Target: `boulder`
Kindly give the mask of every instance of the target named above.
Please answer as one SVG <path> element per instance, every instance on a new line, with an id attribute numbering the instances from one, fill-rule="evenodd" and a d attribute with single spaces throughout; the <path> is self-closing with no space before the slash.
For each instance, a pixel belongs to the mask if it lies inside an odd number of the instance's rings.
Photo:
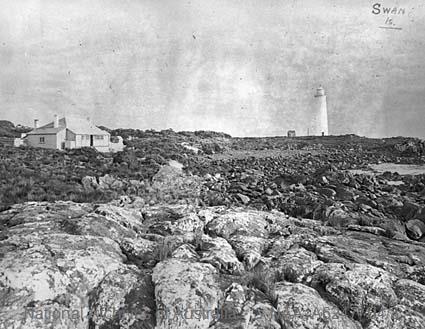
<path id="1" fill-rule="evenodd" d="M 86 191 L 92 191 L 98 188 L 99 186 L 96 177 L 90 176 L 87 176 L 83 177 L 81 182 L 83 186 Z"/>
<path id="2" fill-rule="evenodd" d="M 140 328 L 155 329 L 155 311 L 156 305 L 154 299 L 154 290 L 149 273 L 140 272 L 136 267 L 129 267 L 124 269 L 120 269 L 109 273 L 91 293 L 90 314 L 90 327 L 95 329 L 108 327 L 112 328 L 135 329 Z"/>
<path id="3" fill-rule="evenodd" d="M 424 315 L 425 315 L 425 285 L 419 283 L 414 281 L 405 279 L 401 279 L 396 282 L 394 289 L 399 299 L 399 303 L 408 307 Z"/>
<path id="4" fill-rule="evenodd" d="M 358 220 L 358 215 L 354 214 L 352 214 L 344 209 L 337 206 L 331 206 L 326 209 L 326 219 L 329 224 L 334 227 L 345 227 L 349 225 L 356 224 L 357 224 Z"/>
<path id="5" fill-rule="evenodd" d="M 158 253 L 159 243 L 157 242 L 142 238 L 136 238 L 134 239 L 123 239 L 120 245 L 121 251 L 126 255 L 128 260 L 137 265 L 141 267 L 150 267 L 156 264 L 159 257 Z"/>
<path id="6" fill-rule="evenodd" d="M 425 316 L 403 305 L 398 305 L 390 309 L 385 308 L 379 312 L 372 318 L 370 322 L 366 327 L 366 329 L 385 329 L 389 328 L 394 329 L 420 329 L 424 328 L 425 324 Z"/>
<path id="7" fill-rule="evenodd" d="M 317 259 L 316 254 L 303 248 L 291 248 L 271 264 L 271 269 L 277 272 L 278 276 L 282 278 L 287 281 L 296 283 L 307 282 L 311 281 L 311 277 L 317 267 L 324 263 Z"/>
<path id="8" fill-rule="evenodd" d="M 237 210 L 230 210 L 216 217 L 208 223 L 207 228 L 206 228 L 209 233 L 215 235 L 220 236 L 226 239 L 233 235 L 243 235 L 261 237 L 265 238 L 268 234 L 267 230 L 268 222 L 266 221 L 267 215 L 266 213 L 252 210 L 244 210 L 241 209 Z"/>
<path id="9" fill-rule="evenodd" d="M 202 257 L 201 260 L 203 262 L 209 263 L 215 267 L 219 270 L 224 273 L 234 274 L 239 275 L 243 273 L 244 267 L 242 263 L 238 259 L 235 252 L 230 244 L 224 239 L 220 237 L 211 238 L 207 235 L 203 235 L 201 239 L 201 249 L 200 253 Z"/>
<path id="10" fill-rule="evenodd" d="M 198 230 L 202 230 L 204 226 L 204 222 L 196 213 L 193 207 L 185 205 L 164 205 L 160 206 L 152 206 L 143 210 L 143 226 L 148 229 L 150 233 L 154 233 L 162 235 L 178 234 L 182 234 L 194 232 Z"/>
<path id="11" fill-rule="evenodd" d="M 336 194 L 335 190 L 334 190 L 330 188 L 324 188 L 320 187 L 322 188 L 317 188 L 316 191 L 320 194 L 325 196 L 329 198 L 333 198 Z"/>
<path id="12" fill-rule="evenodd" d="M 421 237 L 425 235 L 425 223 L 422 221 L 418 219 L 414 219 L 410 220 L 405 224 L 407 233 L 409 237 L 415 240 L 419 240 Z"/>
<path id="13" fill-rule="evenodd" d="M 362 328 L 360 324 L 352 320 L 334 305 L 325 301 L 316 290 L 299 283 L 280 282 L 276 285 L 275 292 L 277 303 L 277 309 L 279 316 L 281 322 L 285 328 L 303 328 L 308 329 L 313 328 L 317 329 L 324 328 L 342 329 L 343 328 L 358 329 Z"/>
<path id="14" fill-rule="evenodd" d="M 45 325 L 46 317 L 37 315 L 45 311 L 66 309 L 70 313 L 79 309 L 81 319 L 75 327 L 79 328 L 88 328 L 88 318 L 85 314 L 90 310 L 89 295 L 109 273 L 119 270 L 125 271 L 127 267 L 125 263 L 126 258 L 122 253 L 118 244 L 108 237 L 72 234 L 67 233 L 55 222 L 54 217 L 42 223 L 35 217 L 30 205 L 21 210 L 27 213 L 26 224 L 9 227 L 8 236 L 0 242 L 0 252 L 3 256 L 0 261 L 0 293 L 2 297 L 1 309 L 2 317 L 16 328 Z M 56 324 L 58 328 L 67 328 L 74 323 L 73 319 L 67 316 L 62 322 Z M 36 314 L 35 318 L 28 315 L 27 311 L 32 314 Z"/>
<path id="15" fill-rule="evenodd" d="M 247 204 L 250 202 L 250 198 L 247 196 L 243 194 L 239 193 L 236 194 L 236 195 L 240 200 L 242 203 L 246 205 Z"/>
<path id="16" fill-rule="evenodd" d="M 238 258 L 242 260 L 247 270 L 252 270 L 255 266 L 261 259 L 263 251 L 265 250 L 268 244 L 267 239 L 253 236 L 239 235 L 233 235 L 229 241 L 236 253 Z"/>
<path id="17" fill-rule="evenodd" d="M 217 271 L 212 265 L 198 262 L 191 262 L 184 260 L 171 258 L 157 264 L 153 270 L 152 279 L 155 286 L 155 298 L 157 306 L 156 315 L 157 329 L 169 328 L 172 329 L 182 328 L 187 329 L 204 328 L 208 328 L 213 321 L 217 318 L 217 311 L 219 307 L 219 301 L 222 297 L 222 292 L 216 279 Z"/>
<path id="18" fill-rule="evenodd" d="M 99 189 L 108 190 L 119 190 L 123 188 L 124 187 L 124 183 L 120 180 L 108 174 L 104 175 L 106 176 L 99 177 L 99 182 L 98 187 Z"/>
<path id="19" fill-rule="evenodd" d="M 265 297 L 264 299 L 264 294 L 256 290 L 250 291 L 238 283 L 232 283 L 225 291 L 225 297 L 220 308 L 219 317 L 216 323 L 210 328 L 219 329 L 248 328 L 265 329 L 280 329 L 281 327 L 278 321 L 277 312 L 275 309 Z"/>
<path id="20" fill-rule="evenodd" d="M 400 215 L 403 220 L 407 221 L 415 217 L 421 209 L 420 205 L 416 203 L 408 201 L 405 201 L 402 208 L 400 210 Z"/>
<path id="21" fill-rule="evenodd" d="M 375 313 L 379 312 L 385 307 L 389 308 L 397 305 L 398 299 L 392 287 L 396 277 L 383 270 L 373 266 L 364 264 L 352 264 L 348 267 L 342 267 L 338 264 L 329 263 L 324 265 L 319 266 L 315 272 L 313 279 L 313 286 L 322 286 L 329 298 L 349 315 L 353 318 L 363 323 L 372 319 Z"/>

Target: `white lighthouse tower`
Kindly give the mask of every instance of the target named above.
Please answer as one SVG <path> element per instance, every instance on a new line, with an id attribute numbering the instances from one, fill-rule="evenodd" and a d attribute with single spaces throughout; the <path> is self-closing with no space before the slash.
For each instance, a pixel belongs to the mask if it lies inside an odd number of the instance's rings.
<path id="1" fill-rule="evenodd" d="M 327 104 L 325 90 L 320 86 L 316 91 L 314 96 L 315 100 L 314 105 L 314 116 L 312 134 L 315 135 L 328 136 L 328 125 Z"/>

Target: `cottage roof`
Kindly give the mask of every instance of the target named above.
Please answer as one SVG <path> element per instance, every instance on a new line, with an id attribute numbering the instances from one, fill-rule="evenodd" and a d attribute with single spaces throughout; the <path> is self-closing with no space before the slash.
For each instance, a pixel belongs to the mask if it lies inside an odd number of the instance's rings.
<path id="1" fill-rule="evenodd" d="M 52 134 L 57 134 L 57 133 L 65 128 L 64 126 L 60 126 L 57 128 L 53 128 L 53 124 L 52 127 L 48 127 L 44 126 L 39 128 L 37 128 L 27 133 L 27 135 L 35 135 Z"/>
<path id="2" fill-rule="evenodd" d="M 99 135 L 108 135 L 110 134 L 106 131 L 102 130 L 94 125 L 94 124 L 87 119 L 84 119 L 79 117 L 75 117 L 69 116 L 70 117 L 65 117 L 59 120 L 59 125 L 65 125 L 67 129 L 71 130 L 72 132 L 76 134 Z"/>
<path id="3" fill-rule="evenodd" d="M 85 119 L 78 117 L 70 116 L 59 119 L 59 127 L 54 129 L 54 124 L 55 123 L 51 122 L 39 128 L 37 128 L 28 133 L 32 135 L 45 134 L 55 134 L 60 131 L 66 128 L 76 134 L 93 135 L 109 135 L 108 132 L 100 129 L 87 119 Z"/>

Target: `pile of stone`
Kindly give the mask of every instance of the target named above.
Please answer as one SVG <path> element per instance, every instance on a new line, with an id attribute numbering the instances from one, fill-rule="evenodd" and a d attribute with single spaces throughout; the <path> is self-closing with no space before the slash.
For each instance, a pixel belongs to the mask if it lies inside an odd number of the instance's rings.
<path id="1" fill-rule="evenodd" d="M 403 237 L 419 240 L 424 238 L 425 208 L 424 198 L 425 194 L 425 175 L 411 176 L 404 176 L 387 172 L 379 175 L 372 175 L 365 173 L 352 173 L 349 169 L 366 167 L 370 163 L 389 162 L 393 160 L 385 155 L 333 150 L 325 153 L 296 155 L 291 157 L 231 159 L 211 162 L 208 167 L 209 172 L 204 175 L 203 201 L 209 205 L 245 205 L 261 210 L 280 210 L 292 216 L 319 220 L 343 227 L 350 225 L 373 226 L 381 228 L 384 235 Z"/>

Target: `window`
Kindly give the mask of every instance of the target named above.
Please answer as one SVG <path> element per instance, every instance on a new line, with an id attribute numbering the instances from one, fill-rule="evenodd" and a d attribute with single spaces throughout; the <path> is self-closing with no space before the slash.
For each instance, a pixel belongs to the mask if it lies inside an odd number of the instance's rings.
<path id="1" fill-rule="evenodd" d="M 102 135 L 95 135 L 95 139 L 99 140 L 103 140 L 104 138 L 104 136 Z"/>
<path id="2" fill-rule="evenodd" d="M 39 143 L 42 144 L 46 143 L 45 142 L 45 137 L 40 137 L 39 139 Z"/>

